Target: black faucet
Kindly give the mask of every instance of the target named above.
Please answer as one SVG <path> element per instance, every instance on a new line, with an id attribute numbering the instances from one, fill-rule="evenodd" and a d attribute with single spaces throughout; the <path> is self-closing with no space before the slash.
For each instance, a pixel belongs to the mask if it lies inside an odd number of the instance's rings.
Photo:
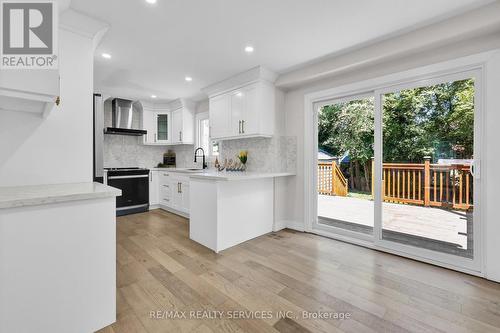
<path id="1" fill-rule="evenodd" d="M 194 160 L 195 164 L 197 161 L 197 157 L 201 157 L 203 158 L 202 163 L 203 161 L 203 169 L 207 168 L 207 165 L 205 159 L 205 153 L 203 149 L 203 148 L 200 147 L 196 149 L 194 153 Z M 203 155 L 202 156 L 198 156 L 197 154 L 200 149 Z"/>

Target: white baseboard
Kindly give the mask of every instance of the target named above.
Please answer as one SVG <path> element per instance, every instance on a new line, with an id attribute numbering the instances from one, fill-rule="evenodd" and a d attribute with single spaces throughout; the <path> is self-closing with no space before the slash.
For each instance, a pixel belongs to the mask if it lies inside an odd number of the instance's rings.
<path id="1" fill-rule="evenodd" d="M 306 231 L 305 230 L 304 225 L 302 222 L 293 220 L 283 220 L 285 224 L 285 228 L 286 228 L 302 232 Z"/>
<path id="2" fill-rule="evenodd" d="M 164 205 L 159 205 L 158 209 L 159 208 L 169 212 L 180 216 L 185 218 L 189 219 L 189 213 L 182 212 Z"/>
<path id="3" fill-rule="evenodd" d="M 287 221 L 285 220 L 276 220 L 274 223 L 273 228 L 273 232 L 276 232 L 285 229 L 287 226 Z"/>

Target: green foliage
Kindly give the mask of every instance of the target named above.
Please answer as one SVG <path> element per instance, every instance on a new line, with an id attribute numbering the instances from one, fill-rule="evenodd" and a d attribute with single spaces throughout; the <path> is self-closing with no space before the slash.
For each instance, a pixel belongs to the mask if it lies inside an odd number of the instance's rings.
<path id="1" fill-rule="evenodd" d="M 340 156 L 347 152 L 352 160 L 357 160 L 363 162 L 370 160 L 373 155 L 373 142 L 374 102 L 372 98 L 358 100 L 327 106 L 325 106 L 319 114 L 319 147 L 334 155 Z"/>
<path id="2" fill-rule="evenodd" d="M 414 162 L 421 163 L 425 156 L 432 156 L 434 160 L 441 158 L 471 158 L 473 153 L 474 99 L 474 79 L 470 79 L 440 84 L 433 86 L 409 89 L 383 95 L 383 153 L 385 162 Z M 374 103 L 373 98 L 366 98 L 327 106 L 323 107 L 319 114 L 319 147 L 336 156 L 340 156 L 349 151 L 350 160 L 365 164 L 373 155 L 374 113 Z"/>

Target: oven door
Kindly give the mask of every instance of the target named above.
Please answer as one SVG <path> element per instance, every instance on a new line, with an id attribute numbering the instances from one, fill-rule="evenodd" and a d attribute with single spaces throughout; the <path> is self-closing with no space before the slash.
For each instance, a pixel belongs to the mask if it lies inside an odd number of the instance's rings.
<path id="1" fill-rule="evenodd" d="M 108 175 L 108 185 L 122 190 L 122 195 L 116 198 L 117 213 L 121 211 L 133 209 L 147 208 L 149 204 L 149 175 Z"/>

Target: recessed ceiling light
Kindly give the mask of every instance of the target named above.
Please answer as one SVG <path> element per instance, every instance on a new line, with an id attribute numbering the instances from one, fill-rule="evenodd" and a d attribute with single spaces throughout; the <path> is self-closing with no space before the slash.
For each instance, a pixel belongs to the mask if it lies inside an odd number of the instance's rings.
<path id="1" fill-rule="evenodd" d="M 152 98 L 154 99 L 158 97 L 155 95 L 151 95 L 151 99 Z"/>
<path id="2" fill-rule="evenodd" d="M 185 81 L 190 82 L 194 79 L 191 78 L 193 77 L 187 76 L 185 77 Z"/>
<path id="3" fill-rule="evenodd" d="M 250 53 L 254 52 L 254 47 L 250 45 L 247 45 L 244 50 L 246 51 L 244 52 Z"/>
<path id="4" fill-rule="evenodd" d="M 146 0 L 147 3 L 152 4 L 154 4 L 158 1 L 156 0 Z"/>
<path id="5" fill-rule="evenodd" d="M 102 57 L 106 59 L 110 59 L 111 57 L 112 56 L 108 53 L 102 53 Z"/>

